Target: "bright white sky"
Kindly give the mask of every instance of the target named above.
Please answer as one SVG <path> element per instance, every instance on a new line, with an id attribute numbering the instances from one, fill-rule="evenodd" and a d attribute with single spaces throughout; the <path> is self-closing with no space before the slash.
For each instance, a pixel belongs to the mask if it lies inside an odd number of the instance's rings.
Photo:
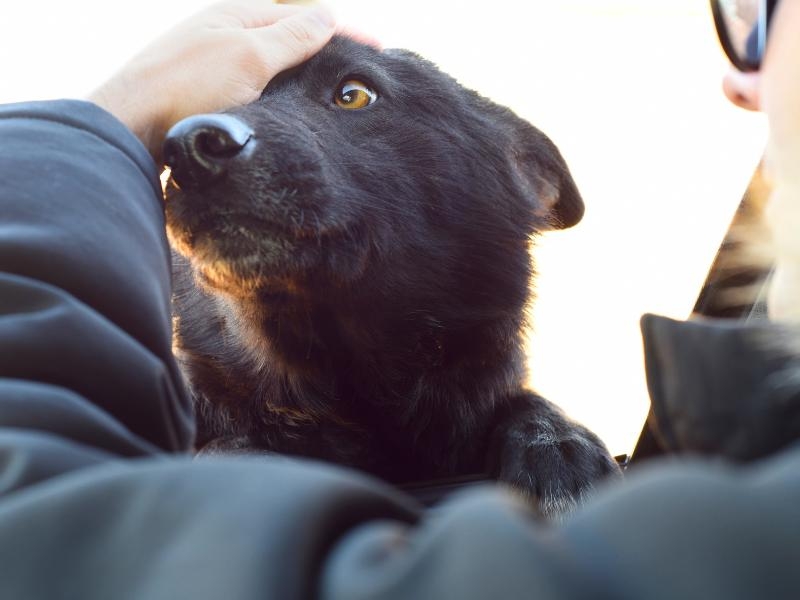
<path id="1" fill-rule="evenodd" d="M 380 38 L 386 46 L 404 46 L 429 57 L 465 84 L 510 107 L 548 133 L 564 153 L 587 203 L 586 219 L 572 231 L 551 234 L 541 241 L 537 257 L 540 272 L 531 357 L 533 386 L 600 434 L 615 453 L 630 452 L 648 409 L 637 320 L 644 311 L 681 318 L 687 317 L 724 231 L 760 155 L 765 135 L 763 119 L 729 107 L 721 96 L 720 79 L 727 65 L 718 47 L 705 0 L 494 0 L 490 2 L 329 0 L 339 17 Z M 85 95 L 152 38 L 205 3 L 186 0 L 119 2 L 85 0 L 29 2 L 6 0 L 0 6 L 0 102 Z"/>

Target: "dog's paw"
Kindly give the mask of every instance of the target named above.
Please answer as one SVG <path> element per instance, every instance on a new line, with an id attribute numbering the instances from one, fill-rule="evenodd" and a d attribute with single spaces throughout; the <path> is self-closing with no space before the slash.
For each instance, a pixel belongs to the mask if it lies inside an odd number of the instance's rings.
<path id="1" fill-rule="evenodd" d="M 489 468 L 498 480 L 508 484 L 538 507 L 542 515 L 548 518 L 560 518 L 570 513 L 590 496 L 598 482 L 607 478 L 620 478 L 621 470 L 600 439 L 588 429 L 569 420 L 555 407 L 541 398 L 532 396 L 526 406 L 506 418 L 495 430 Z"/>

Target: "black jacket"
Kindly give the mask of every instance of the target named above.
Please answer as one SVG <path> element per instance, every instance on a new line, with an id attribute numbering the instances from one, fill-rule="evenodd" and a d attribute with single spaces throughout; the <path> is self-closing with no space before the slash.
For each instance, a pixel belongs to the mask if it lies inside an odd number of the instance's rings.
<path id="1" fill-rule="evenodd" d="M 341 469 L 285 458 L 190 460 L 193 431 L 191 408 L 170 351 L 169 264 L 157 169 L 140 143 L 115 119 L 90 103 L 64 101 L 0 106 L 0 599 L 149 599 L 432 598 L 790 598 L 800 594 L 800 450 L 745 469 L 684 462 L 648 470 L 611 489 L 557 528 L 537 522 L 522 504 L 493 487 L 464 494 L 425 514 L 412 500 L 380 483 Z"/>

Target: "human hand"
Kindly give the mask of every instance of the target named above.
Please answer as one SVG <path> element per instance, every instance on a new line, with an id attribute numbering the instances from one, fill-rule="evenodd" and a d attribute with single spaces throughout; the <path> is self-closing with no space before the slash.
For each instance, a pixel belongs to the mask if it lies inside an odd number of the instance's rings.
<path id="1" fill-rule="evenodd" d="M 175 27 L 142 51 L 109 80 L 89 96 L 89 100 L 111 112 L 133 131 L 159 163 L 162 143 L 167 130 L 182 118 L 199 113 L 212 112 L 254 101 L 275 75 L 310 58 L 330 39 L 335 29 L 334 19 L 326 9 L 274 4 L 267 0 L 225 0 L 202 11 Z"/>

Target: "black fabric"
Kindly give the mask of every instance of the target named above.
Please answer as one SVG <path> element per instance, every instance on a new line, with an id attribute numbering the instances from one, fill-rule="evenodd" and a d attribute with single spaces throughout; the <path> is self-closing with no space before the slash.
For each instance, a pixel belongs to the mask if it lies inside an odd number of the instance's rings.
<path id="1" fill-rule="evenodd" d="M 436 598 L 795 598 L 800 588 L 800 510 L 800 448 L 748 468 L 682 462 L 641 473 L 605 492 L 559 527 L 537 522 L 526 507 L 495 487 L 459 496 L 426 513 L 398 491 L 345 470 L 279 457 L 191 460 L 192 413 L 170 354 L 168 260 L 155 167 L 134 137 L 109 115 L 86 103 L 63 101 L 0 108 L 0 599 L 149 599 Z"/>
<path id="2" fill-rule="evenodd" d="M 694 452 L 744 461 L 767 456 L 800 439 L 800 327 L 773 323 L 707 319 L 682 322 L 654 315 L 646 315 L 641 319 L 648 382 L 652 405 L 650 421 L 663 446 L 673 452 Z"/>
<path id="3" fill-rule="evenodd" d="M 191 409 L 170 350 L 170 297 L 169 254 L 163 230 L 163 216 L 156 168 L 143 146 L 118 122 L 89 103 L 56 104 L 9 105 L 0 109 L 0 178 L 2 182 L 0 233 L 0 340 L 3 349 L 0 377 L 51 385 L 48 396 L 77 395 L 85 399 L 82 419 L 92 420 L 99 408 L 128 428 L 127 443 L 144 450 L 143 441 L 168 451 L 189 450 L 193 434 Z"/>

